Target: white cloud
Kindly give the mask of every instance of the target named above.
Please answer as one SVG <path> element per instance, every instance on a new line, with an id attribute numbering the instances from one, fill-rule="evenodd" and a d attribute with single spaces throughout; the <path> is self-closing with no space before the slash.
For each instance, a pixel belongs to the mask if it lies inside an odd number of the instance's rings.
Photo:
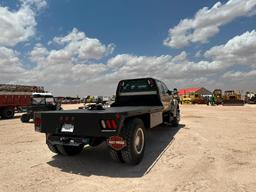
<path id="1" fill-rule="evenodd" d="M 223 67 L 226 66 L 230 66 L 239 64 L 243 65 L 252 66 L 256 67 L 256 32 L 254 29 L 253 31 L 249 32 L 248 31 L 244 33 L 241 35 L 236 36 L 230 40 L 225 44 L 213 47 L 210 50 L 206 51 L 204 55 L 208 58 L 212 59 L 212 60 L 221 62 Z"/>
<path id="2" fill-rule="evenodd" d="M 174 87 L 178 80 L 186 80 L 187 84 L 193 83 L 191 79 L 200 77 L 203 75 L 205 79 L 220 70 L 220 65 L 216 62 L 210 62 L 206 61 L 194 62 L 188 60 L 186 52 L 181 52 L 178 56 L 172 57 L 169 55 L 164 55 L 156 57 L 140 56 L 130 55 L 128 54 L 118 55 L 110 59 L 107 63 L 110 72 L 103 77 L 104 81 L 115 82 L 119 81 L 121 79 L 126 78 L 149 77 L 154 77 L 165 80 L 170 83 L 167 84 Z"/>
<path id="3" fill-rule="evenodd" d="M 44 47 L 42 47 L 44 46 L 40 44 L 36 44 L 36 45 L 33 49 L 30 54 L 30 58 L 32 62 L 34 62 L 38 64 L 43 64 L 45 62 L 46 58 L 49 54 L 49 51 Z"/>
<path id="4" fill-rule="evenodd" d="M 54 37 L 52 42 L 58 43 L 58 49 L 53 49 L 49 50 L 41 44 L 37 44 L 31 52 L 30 55 L 31 60 L 35 62 L 41 63 L 56 64 L 69 62 L 72 63 L 88 63 L 89 60 L 97 60 L 102 59 L 102 57 L 106 56 L 112 53 L 114 49 L 114 45 L 110 44 L 106 45 L 97 40 L 99 39 L 86 37 L 85 33 L 81 32 L 74 28 L 69 34 L 63 37 Z"/>
<path id="5" fill-rule="evenodd" d="M 86 37 L 85 33 L 81 32 L 74 28 L 70 33 L 65 36 L 61 37 L 56 37 L 51 41 L 57 44 L 58 49 L 49 49 L 41 44 L 37 44 L 32 50 L 29 54 L 29 58 L 36 66 L 32 69 L 26 70 L 20 78 L 24 83 L 35 84 L 39 82 L 51 88 L 56 90 L 60 89 L 60 93 L 63 93 L 63 91 L 75 93 L 75 89 L 78 89 L 78 85 L 81 87 L 88 85 L 88 82 L 96 79 L 104 75 L 107 71 L 107 65 L 99 62 L 94 61 L 101 59 L 112 52 L 114 48 L 112 44 L 106 45 L 102 43 L 97 39 Z M 54 47 L 54 44 L 50 45 Z"/>
<path id="6" fill-rule="evenodd" d="M 12 50 L 4 47 L 0 47 L 0 73 L 1 81 L 12 81 L 16 79 L 16 77 L 19 77 L 25 70 L 22 65 L 20 60 L 18 56 L 19 56 L 18 53 Z"/>
<path id="7" fill-rule="evenodd" d="M 64 37 L 56 37 L 53 42 L 57 43 L 58 49 L 50 49 L 41 44 L 37 44 L 29 54 L 30 59 L 36 66 L 31 69 L 25 69 L 19 58 L 19 53 L 7 48 L 0 48 L 0 67 L 4 69 L 0 73 L 2 82 L 4 80 L 20 83 L 44 85 L 49 90 L 60 95 L 85 95 L 89 94 L 102 95 L 109 95 L 114 94 L 117 82 L 121 79 L 144 77 L 153 77 L 158 78 L 166 82 L 169 87 L 210 86 L 210 89 L 216 86 L 224 88 L 233 85 L 233 80 L 237 82 L 236 86 L 241 86 L 245 88 L 250 88 L 254 86 L 255 72 L 255 40 L 256 36 L 255 31 L 247 32 L 231 39 L 225 44 L 214 47 L 204 53 L 205 59 L 196 62 L 188 58 L 188 54 L 184 51 L 174 57 L 169 55 L 151 56 L 140 56 L 128 54 L 121 54 L 114 56 L 106 61 L 106 64 L 96 60 L 100 57 L 91 51 L 85 52 L 87 55 L 92 54 L 84 59 L 80 56 L 78 51 L 82 44 L 85 45 L 92 40 L 79 30 L 74 30 Z M 107 49 L 108 45 L 103 45 L 98 39 L 95 47 L 105 47 L 105 52 L 99 51 L 101 57 L 109 53 Z M 235 70 L 236 66 L 243 64 L 250 71 L 246 72 Z M 77 50 L 72 48 L 75 42 Z M 227 83 L 224 86 L 223 82 Z"/>
<path id="8" fill-rule="evenodd" d="M 256 14 L 256 0 L 230 0 L 224 4 L 218 2 L 211 8 L 205 7 L 199 10 L 192 19 L 185 19 L 181 20 L 179 24 L 174 27 L 169 29 L 169 35 L 164 41 L 164 45 L 171 47 L 181 48 L 191 43 L 199 42 L 204 43 L 208 41 L 208 39 L 218 33 L 221 26 L 226 24 L 239 17 L 246 16 L 251 16 Z"/>
<path id="9" fill-rule="evenodd" d="M 40 10 L 46 7 L 47 5 L 47 1 L 45 0 L 20 0 L 23 4 L 23 6 L 35 7 L 37 10 Z"/>
<path id="10" fill-rule="evenodd" d="M 222 82 L 228 82 L 230 86 L 232 78 L 230 70 L 232 71 L 233 67 L 239 64 L 246 64 L 247 67 L 253 67 L 253 63 L 249 62 L 255 57 L 254 49 L 256 36 L 255 31 L 247 32 L 231 39 L 225 44 L 214 47 L 204 53 L 205 59 L 196 62 L 189 59 L 187 54 L 184 50 L 179 54 L 173 57 L 169 55 L 153 56 L 140 56 L 128 54 L 119 54 L 109 59 L 106 64 L 93 62 L 89 59 L 81 60 L 78 53 L 75 53 L 75 49 L 69 48 L 73 41 L 82 43 L 85 38 L 91 39 L 81 32 L 73 30 L 70 34 L 61 38 L 55 38 L 54 42 L 59 44 L 62 48 L 55 50 L 49 50 L 39 44 L 32 50 L 30 55 L 32 60 L 38 64 L 37 67 L 26 73 L 30 78 L 28 82 L 42 82 L 50 86 L 53 90 L 57 90 L 64 95 L 68 92 L 90 94 L 113 94 L 115 90 L 117 82 L 121 79 L 143 77 L 156 77 L 166 82 L 169 87 L 208 86 L 214 87 L 214 85 L 222 86 Z M 233 73 L 243 79 L 248 76 L 240 72 Z M 248 87 L 252 86 L 252 83 L 247 83 Z M 104 48 L 108 45 L 104 45 L 98 41 Z M 251 77 L 254 73 L 249 73 Z M 64 93 L 63 90 L 69 90 Z"/>
<path id="11" fill-rule="evenodd" d="M 229 89 L 240 90 L 244 91 L 244 93 L 247 91 L 256 91 L 255 83 L 256 75 L 256 70 L 242 71 L 231 70 L 226 72 L 220 77 L 220 81 L 225 82 L 225 86 L 227 87 L 227 84 Z"/>
<path id="12" fill-rule="evenodd" d="M 45 0 L 22 0 L 21 5 L 18 10 L 14 11 L 9 9 L 8 7 L 4 7 L 0 6 L 0 29 L 1 33 L 0 38 L 0 46 L 6 46 L 10 47 L 14 46 L 19 43 L 27 41 L 36 34 L 36 27 L 37 23 L 35 19 L 36 15 L 36 11 L 46 6 L 46 4 L 47 4 Z M 37 10 L 33 10 L 35 6 Z"/>
<path id="13" fill-rule="evenodd" d="M 256 79 L 256 70 L 252 70 L 252 71 L 245 72 L 237 71 L 229 71 L 223 74 L 223 77 L 229 79 L 234 80 L 238 80 L 240 81 L 248 78 L 252 78 Z"/>
<path id="14" fill-rule="evenodd" d="M 100 59 L 105 55 L 111 54 L 112 53 L 114 49 L 114 45 L 113 44 L 105 45 L 101 43 L 98 39 L 86 37 L 85 33 L 79 31 L 75 28 L 74 28 L 71 33 L 63 37 L 56 37 L 53 39 L 53 43 L 54 42 L 61 45 L 65 45 L 64 49 L 60 51 L 52 52 L 54 58 L 55 57 L 62 56 L 66 55 L 68 58 L 68 54 L 75 55 L 76 55 L 78 59 L 86 60 L 93 59 Z"/>
<path id="15" fill-rule="evenodd" d="M 170 87 L 189 83 L 191 85 L 198 84 L 219 70 L 219 66 L 213 62 L 203 61 L 196 63 L 188 60 L 186 52 L 182 52 L 178 55 L 174 57 L 168 55 L 164 55 L 152 57 L 146 56 L 139 56 L 127 54 L 117 55 L 109 59 L 106 64 L 100 63 L 93 63 L 85 61 L 84 63 L 79 63 L 75 56 L 63 50 L 66 48 L 58 50 L 48 50 L 39 44 L 30 52 L 31 59 L 38 64 L 34 69 L 26 71 L 21 78 L 25 83 L 34 84 L 38 82 L 48 85 L 47 87 L 54 90 L 57 90 L 59 94 L 73 93 L 73 95 L 77 93 L 92 94 L 113 94 L 116 88 L 116 84 L 120 79 L 144 77 L 155 77 L 167 81 Z M 179 84 L 178 80 L 182 80 Z M 200 76 L 204 73 L 203 77 Z"/>

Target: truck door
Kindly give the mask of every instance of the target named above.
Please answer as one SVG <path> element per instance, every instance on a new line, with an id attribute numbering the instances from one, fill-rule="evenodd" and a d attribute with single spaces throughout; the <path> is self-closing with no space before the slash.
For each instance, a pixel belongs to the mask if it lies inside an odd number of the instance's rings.
<path id="1" fill-rule="evenodd" d="M 162 81 L 157 81 L 157 83 L 159 90 L 160 97 L 164 108 L 164 111 L 166 111 L 170 109 L 170 99 L 171 99 L 168 93 L 168 90 L 164 83 L 160 82 Z"/>
<path id="2" fill-rule="evenodd" d="M 171 96 L 169 95 L 167 86 L 162 82 L 162 84 L 164 91 L 164 99 L 166 110 L 170 110 L 171 108 Z"/>

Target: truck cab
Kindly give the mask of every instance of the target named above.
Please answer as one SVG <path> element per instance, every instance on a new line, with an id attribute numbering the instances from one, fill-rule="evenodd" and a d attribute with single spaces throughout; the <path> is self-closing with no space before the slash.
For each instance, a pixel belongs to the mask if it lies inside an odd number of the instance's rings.
<path id="1" fill-rule="evenodd" d="M 123 80 L 119 82 L 118 87 L 116 93 L 116 98 L 115 103 L 112 104 L 112 107 L 117 106 L 163 106 L 163 111 L 167 111 L 170 110 L 172 96 L 168 93 L 170 93 L 167 87 L 164 83 L 159 80 L 156 80 L 152 78 L 143 78 L 141 79 L 133 79 Z"/>

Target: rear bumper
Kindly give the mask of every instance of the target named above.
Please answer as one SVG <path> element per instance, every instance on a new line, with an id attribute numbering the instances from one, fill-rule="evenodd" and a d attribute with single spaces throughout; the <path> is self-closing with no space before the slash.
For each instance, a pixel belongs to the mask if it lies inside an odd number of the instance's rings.
<path id="1" fill-rule="evenodd" d="M 48 143 L 52 145 L 63 145 L 76 146 L 80 146 L 81 144 L 85 145 L 90 143 L 91 139 L 89 138 L 83 138 L 67 136 L 61 136 L 51 135 L 47 134 L 46 138 L 46 142 L 48 145 Z"/>

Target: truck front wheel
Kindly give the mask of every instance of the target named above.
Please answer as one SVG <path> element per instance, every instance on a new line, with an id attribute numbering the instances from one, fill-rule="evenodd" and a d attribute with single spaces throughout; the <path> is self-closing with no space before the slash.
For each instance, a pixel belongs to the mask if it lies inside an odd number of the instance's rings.
<path id="1" fill-rule="evenodd" d="M 180 118 L 180 111 L 181 110 L 177 109 L 176 118 L 175 116 L 171 122 L 172 126 L 174 127 L 178 127 L 179 126 Z"/>
<path id="2" fill-rule="evenodd" d="M 66 156 L 71 156 L 79 154 L 83 149 L 84 147 L 84 145 L 75 146 L 63 145 L 58 145 L 60 144 L 56 145 L 56 148 L 59 153 Z"/>
<path id="3" fill-rule="evenodd" d="M 123 129 L 123 137 L 125 138 L 127 146 L 123 149 L 121 151 L 122 157 L 125 163 L 135 165 L 141 162 L 142 159 L 144 155 L 145 147 L 145 130 L 143 121 L 137 118 L 133 119 L 131 119 Z"/>
<path id="4" fill-rule="evenodd" d="M 21 117 L 21 122 L 25 123 L 29 122 L 30 118 L 31 117 L 27 114 L 23 114 Z"/>

